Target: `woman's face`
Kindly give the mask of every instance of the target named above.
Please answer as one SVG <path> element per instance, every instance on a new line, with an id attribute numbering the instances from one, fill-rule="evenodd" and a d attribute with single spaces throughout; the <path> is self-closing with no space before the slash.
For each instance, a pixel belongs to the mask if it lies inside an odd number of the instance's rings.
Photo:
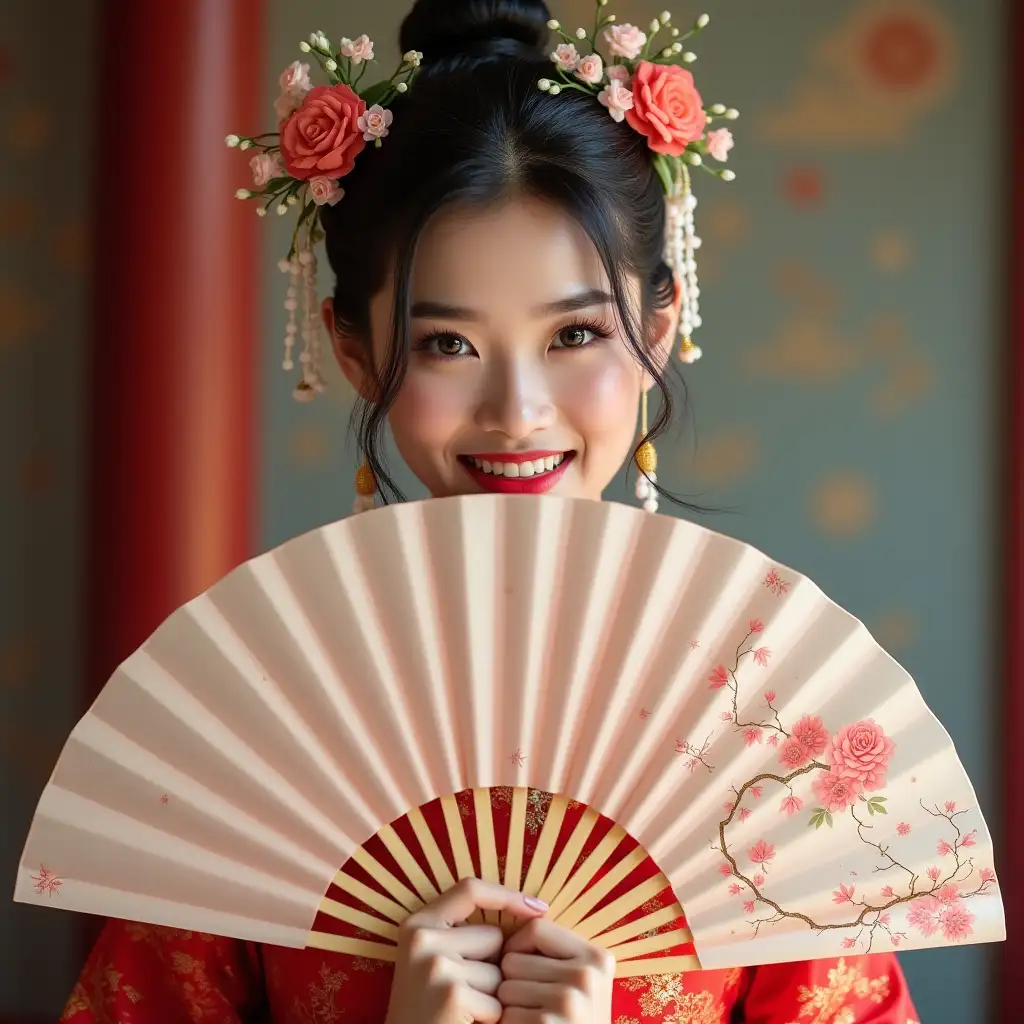
<path id="1" fill-rule="evenodd" d="M 556 206 L 525 199 L 480 212 L 452 211 L 436 218 L 422 236 L 412 276 L 412 343 L 407 376 L 388 418 L 401 456 L 434 497 L 485 492 L 542 493 L 598 499 L 632 450 L 637 436 L 637 411 L 641 390 L 650 384 L 623 336 L 600 258 L 586 233 Z M 371 323 L 374 359 L 381 366 L 391 339 L 392 283 L 371 300 Z M 337 338 L 336 351 L 345 375 L 365 397 L 369 392 L 365 347 L 359 339 Z M 675 317 L 672 309 L 658 313 L 656 334 L 670 341 Z M 327 302 L 324 320 L 333 325 L 332 310 Z M 640 294 L 633 281 L 633 301 Z"/>

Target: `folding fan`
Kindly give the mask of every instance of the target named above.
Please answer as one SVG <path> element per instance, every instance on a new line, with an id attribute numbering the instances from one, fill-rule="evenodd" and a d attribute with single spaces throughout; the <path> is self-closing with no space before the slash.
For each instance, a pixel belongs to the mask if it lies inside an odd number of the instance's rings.
<path id="1" fill-rule="evenodd" d="M 481 876 L 544 898 L 553 918 L 614 952 L 621 976 L 829 957 L 838 953 L 1001 940 L 1005 929 L 989 834 L 953 745 L 910 679 L 857 622 L 808 581 L 741 543 L 689 523 L 613 504 L 542 497 L 474 496 L 392 506 L 324 527 L 249 562 L 173 614 L 118 670 L 71 735 L 39 803 L 19 868 L 15 899 L 293 947 L 318 946 L 366 957 L 393 958 L 397 924 L 464 876 Z"/>

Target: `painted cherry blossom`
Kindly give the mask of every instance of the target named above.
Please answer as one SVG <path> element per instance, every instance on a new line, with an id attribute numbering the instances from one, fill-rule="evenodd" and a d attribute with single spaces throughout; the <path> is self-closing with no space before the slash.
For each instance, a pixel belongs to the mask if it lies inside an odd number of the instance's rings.
<path id="1" fill-rule="evenodd" d="M 63 882 L 53 871 L 42 865 L 41 864 L 38 875 L 32 876 L 35 892 L 40 895 L 46 894 L 52 898 L 55 894 L 58 895 Z"/>
<path id="2" fill-rule="evenodd" d="M 753 658 L 755 663 L 762 667 L 766 667 L 770 658 L 772 653 L 770 649 L 766 647 L 761 647 L 753 650 Z"/>
<path id="3" fill-rule="evenodd" d="M 788 592 L 790 586 L 789 582 L 783 579 L 778 569 L 772 568 L 766 575 L 763 581 L 764 586 L 777 596 L 782 596 Z"/>
<path id="4" fill-rule="evenodd" d="M 754 885 L 759 888 L 763 886 L 766 880 L 763 874 L 757 873 L 759 874 L 755 874 L 752 880 Z"/>
<path id="5" fill-rule="evenodd" d="M 959 887 L 954 881 L 943 886 L 934 894 L 939 901 L 946 906 L 954 903 L 960 899 Z"/>
<path id="6" fill-rule="evenodd" d="M 936 897 L 927 895 L 912 901 L 907 919 L 908 924 L 924 936 L 929 937 L 934 934 L 938 927 L 938 916 L 942 909 L 942 905 Z"/>
<path id="7" fill-rule="evenodd" d="M 747 747 L 762 743 L 763 735 L 763 729 L 758 726 L 754 726 L 747 729 L 744 734 L 744 739 Z"/>
<path id="8" fill-rule="evenodd" d="M 791 793 L 782 799 L 780 806 L 780 810 L 790 816 L 792 816 L 801 810 L 803 806 L 803 800 Z"/>
<path id="9" fill-rule="evenodd" d="M 996 878 L 994 870 L 990 868 L 982 868 L 979 874 L 980 879 L 982 883 L 992 883 L 996 881 Z"/>
<path id="10" fill-rule="evenodd" d="M 881 891 L 882 897 L 887 899 L 895 897 L 895 892 L 891 886 L 887 885 Z"/>
<path id="11" fill-rule="evenodd" d="M 719 867 L 719 873 L 726 877 L 731 877 L 734 872 L 732 866 L 728 862 L 724 862 Z M 731 810 L 731 805 L 729 809 Z"/>
<path id="12" fill-rule="evenodd" d="M 767 690 L 764 694 L 764 698 L 767 704 L 772 704 L 776 699 L 776 691 L 772 690 Z"/>
<path id="13" fill-rule="evenodd" d="M 709 689 L 720 689 L 726 686 L 729 682 L 729 674 L 725 666 L 720 664 L 713 671 L 708 677 Z"/>
<path id="14" fill-rule="evenodd" d="M 752 901 L 745 901 L 743 904 L 744 912 L 748 914 L 753 914 L 755 906 L 755 901 L 751 900 Z"/>
<path id="15" fill-rule="evenodd" d="M 526 757 L 518 747 L 509 758 L 510 762 L 517 768 L 523 768 L 525 765 Z"/>
<path id="16" fill-rule="evenodd" d="M 752 863 L 759 864 L 766 869 L 768 864 L 776 855 L 775 846 L 763 840 L 759 840 L 748 850 L 748 856 Z"/>
<path id="17" fill-rule="evenodd" d="M 790 737 L 782 743 L 778 756 L 779 762 L 787 769 L 797 769 L 808 763 L 811 759 L 805 746 L 795 737 Z"/>
<path id="18" fill-rule="evenodd" d="M 856 798 L 859 791 L 855 780 L 849 779 L 830 771 L 820 773 L 813 783 L 813 789 L 818 800 L 829 813 L 836 814 L 846 810 Z"/>
<path id="19" fill-rule="evenodd" d="M 945 802 L 945 811 L 949 814 L 953 814 L 956 810 L 956 804 L 954 800 L 949 800 Z"/>
<path id="20" fill-rule="evenodd" d="M 733 896 L 739 895 L 743 891 L 743 887 L 734 882 L 729 885 L 728 890 L 729 894 Z"/>
<path id="21" fill-rule="evenodd" d="M 855 885 L 847 886 L 841 882 L 838 890 L 833 891 L 833 903 L 837 904 L 852 903 L 856 887 Z"/>
<path id="22" fill-rule="evenodd" d="M 761 633 L 764 629 L 764 625 L 762 621 L 758 619 L 751 619 L 749 623 L 749 629 L 750 633 Z"/>
<path id="23" fill-rule="evenodd" d="M 901 822 L 897 824 L 896 829 L 897 834 L 902 837 L 909 835 L 912 829 L 910 824 L 905 822 Z"/>
<path id="24" fill-rule="evenodd" d="M 941 875 L 941 870 L 937 866 L 933 866 L 927 869 L 927 873 L 928 877 L 933 881 L 937 881 Z"/>
<path id="25" fill-rule="evenodd" d="M 799 742 L 806 752 L 809 758 L 815 758 L 823 754 L 828 746 L 829 734 L 820 717 L 812 715 L 806 715 L 799 719 L 792 728 L 792 736 Z"/>
<path id="26" fill-rule="evenodd" d="M 741 808 L 738 815 L 740 822 L 744 822 L 752 815 L 752 811 L 747 808 Z"/>
<path id="27" fill-rule="evenodd" d="M 750 791 L 754 799 L 759 799 L 763 792 L 763 786 L 758 785 L 751 787 Z"/>
<path id="28" fill-rule="evenodd" d="M 976 917 L 961 903 L 947 907 L 940 915 L 939 921 L 944 937 L 948 940 L 959 942 L 971 935 L 973 930 L 971 926 Z"/>
<path id="29" fill-rule="evenodd" d="M 960 841 L 960 847 L 972 847 L 976 846 L 976 840 L 977 830 L 971 830 L 963 835 Z"/>
<path id="30" fill-rule="evenodd" d="M 772 733 L 769 737 L 767 741 L 768 745 L 772 747 L 778 747 L 780 740 L 780 736 L 776 733 Z"/>
<path id="31" fill-rule="evenodd" d="M 937 852 L 939 856 L 947 856 L 954 853 L 954 848 L 946 839 L 940 839 L 937 845 Z"/>

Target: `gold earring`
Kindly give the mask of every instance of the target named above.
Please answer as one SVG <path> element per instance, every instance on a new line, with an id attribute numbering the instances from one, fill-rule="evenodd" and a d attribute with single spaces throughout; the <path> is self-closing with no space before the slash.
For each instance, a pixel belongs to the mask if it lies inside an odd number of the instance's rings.
<path id="1" fill-rule="evenodd" d="M 645 390 L 641 398 L 641 435 L 643 439 L 634 456 L 634 461 L 638 471 L 636 486 L 636 498 L 643 502 L 644 509 L 649 512 L 658 512 L 658 493 L 654 485 L 657 481 L 656 471 L 657 467 L 657 454 L 653 442 L 647 439 L 648 429 L 648 396 Z"/>
<path id="2" fill-rule="evenodd" d="M 353 507 L 353 512 L 357 514 L 374 508 L 376 503 L 375 498 L 377 490 L 377 482 L 370 464 L 365 461 L 356 471 L 355 482 L 356 498 Z"/>

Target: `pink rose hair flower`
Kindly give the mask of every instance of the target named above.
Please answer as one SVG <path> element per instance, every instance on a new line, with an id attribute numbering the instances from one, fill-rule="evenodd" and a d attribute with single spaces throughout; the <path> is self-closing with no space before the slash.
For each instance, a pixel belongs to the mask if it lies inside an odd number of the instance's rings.
<path id="1" fill-rule="evenodd" d="M 692 74 L 678 65 L 660 65 L 641 60 L 635 71 L 633 78 L 633 109 L 627 112 L 626 120 L 634 130 L 647 137 L 649 148 L 654 152 L 677 157 L 682 155 L 689 144 L 702 138 L 706 127 L 706 118 L 701 97 L 695 86 Z"/>
<path id="2" fill-rule="evenodd" d="M 316 176 L 308 180 L 310 192 L 316 206 L 326 205 L 333 206 L 344 196 L 344 190 L 340 188 L 336 180 L 322 176 Z"/>
<path id="3" fill-rule="evenodd" d="M 575 70 L 580 61 L 580 56 L 575 45 L 571 43 L 562 43 L 551 53 L 551 59 L 562 72 L 569 72 Z"/>
<path id="4" fill-rule="evenodd" d="M 595 85 L 600 83 L 604 76 L 604 70 L 602 58 L 597 54 L 590 54 L 579 61 L 575 69 L 575 76 L 587 84 Z"/>
<path id="5" fill-rule="evenodd" d="M 819 773 L 812 786 L 818 800 L 828 812 L 834 814 L 843 812 L 853 803 L 860 792 L 856 780 L 846 778 L 832 771 L 824 771 Z"/>
<path id="6" fill-rule="evenodd" d="M 612 79 L 598 95 L 599 102 L 608 109 L 610 115 L 616 122 L 621 123 L 634 104 L 634 98 L 630 89 L 617 79 Z"/>
<path id="7" fill-rule="evenodd" d="M 724 127 L 709 132 L 706 138 L 707 152 L 716 160 L 722 162 L 726 161 L 729 153 L 734 146 L 734 139 L 730 130 Z"/>
<path id="8" fill-rule="evenodd" d="M 364 33 L 355 40 L 343 40 L 340 49 L 341 55 L 352 60 L 353 64 L 357 65 L 364 61 L 370 61 L 374 59 L 374 45 L 372 40 Z"/>
<path id="9" fill-rule="evenodd" d="M 285 92 L 294 92 L 303 95 L 313 88 L 312 81 L 310 77 L 310 65 L 295 60 L 282 72 L 279 78 L 280 89 Z"/>
<path id="10" fill-rule="evenodd" d="M 606 68 L 606 77 L 609 82 L 616 81 L 627 87 L 630 85 L 631 79 L 629 68 L 624 65 L 612 65 Z"/>
<path id="11" fill-rule="evenodd" d="M 827 760 L 839 774 L 854 780 L 867 792 L 884 788 L 888 765 L 894 750 L 894 744 L 874 721 L 869 719 L 845 726 L 836 733 L 826 753 Z"/>
<path id="12" fill-rule="evenodd" d="M 363 133 L 363 141 L 370 142 L 388 137 L 390 127 L 393 121 L 393 112 L 389 109 L 385 109 L 377 103 L 366 111 L 357 121 L 357 126 Z"/>
<path id="13" fill-rule="evenodd" d="M 286 172 L 279 154 L 261 153 L 251 157 L 250 166 L 253 176 L 254 185 L 261 190 L 272 179 L 283 176 Z"/>
<path id="14" fill-rule="evenodd" d="M 280 142 L 281 151 L 288 171 L 296 179 L 305 181 L 317 176 L 341 178 L 352 170 L 356 158 L 367 145 L 357 123 L 366 111 L 366 104 L 350 87 L 340 84 L 328 87 L 320 86 L 307 93 L 301 106 L 283 126 Z"/>
<path id="15" fill-rule="evenodd" d="M 632 60 L 639 56 L 647 42 L 647 37 L 644 32 L 632 24 L 625 23 L 621 25 L 613 25 L 605 30 L 604 37 L 610 56 Z"/>

